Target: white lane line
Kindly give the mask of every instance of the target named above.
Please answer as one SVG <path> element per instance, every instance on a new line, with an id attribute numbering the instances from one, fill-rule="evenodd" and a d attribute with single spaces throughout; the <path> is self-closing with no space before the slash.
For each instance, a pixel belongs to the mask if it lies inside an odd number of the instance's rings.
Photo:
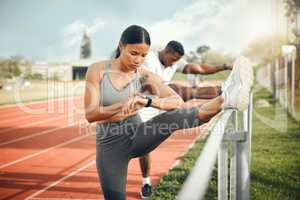
<path id="1" fill-rule="evenodd" d="M 59 105 L 63 103 L 64 107 L 65 108 L 67 109 L 68 108 L 68 104 L 72 102 L 70 101 L 74 101 L 71 103 L 75 104 L 80 101 L 81 98 L 70 98 L 66 99 L 62 99 L 58 101 L 49 101 L 41 102 L 41 104 L 37 106 L 39 107 L 33 108 L 29 108 L 33 110 L 36 109 L 40 109 L 45 107 L 43 106 L 49 106 L 47 105 L 51 103 L 51 106 L 53 103 L 53 109 L 58 108 L 59 108 Z M 5 116 L 5 118 L 20 117 L 24 117 L 24 115 L 18 115 L 21 113 L 16 113 L 15 111 L 27 114 L 27 113 L 20 109 L 18 105 L 15 105 L 16 108 L 18 108 L 18 110 L 9 111 L 11 110 L 5 111 L 0 109 L 0 114 L 2 114 L 2 112 Z M 54 106 L 55 102 L 56 103 L 58 103 L 58 105 Z M 28 105 L 30 104 L 25 104 L 25 106 Z M 28 114 L 30 114 L 29 112 Z"/>
<path id="2" fill-rule="evenodd" d="M 92 135 L 88 134 L 86 135 L 85 135 L 78 137 L 72 139 L 66 142 L 50 147 L 41 151 L 39 151 L 33 154 L 31 154 L 16 160 L 12 162 L 7 163 L 0 166 L 0 169 L 2 169 L 18 163 L 29 159 L 39 155 L 45 153 L 49 151 L 60 147 L 77 141 Z"/>
<path id="3" fill-rule="evenodd" d="M 64 126 L 56 128 L 43 131 L 30 135 L 18 138 L 8 141 L 1 143 L 0 142 L 0 146 L 2 146 L 17 142 L 21 141 L 35 137 L 39 136 L 52 132 L 54 132 L 60 129 L 64 129 L 68 127 L 74 126 L 76 124 L 74 123 Z"/>
<path id="4" fill-rule="evenodd" d="M 52 99 L 51 98 L 49 102 L 49 99 L 41 100 L 31 102 L 27 102 L 26 105 L 40 104 L 45 103 L 49 103 L 47 102 L 51 103 L 56 101 L 69 100 L 73 98 L 75 99 L 75 100 L 80 98 L 82 96 L 78 95 L 76 96 L 60 97 L 58 98 Z M 5 109 L 14 107 L 16 108 L 20 107 L 16 104 L 9 104 L 7 105 L 1 105 L 0 108 L 0 112 L 3 111 L 5 111 Z"/>
<path id="5" fill-rule="evenodd" d="M 67 175 L 56 181 L 44 188 L 36 192 L 30 196 L 25 199 L 26 200 L 34 200 L 37 198 L 33 198 L 36 196 L 46 191 L 52 187 L 56 185 L 73 176 L 83 170 L 89 167 L 94 164 L 95 164 L 95 160 L 94 160 L 90 162 L 78 169 L 72 172 Z M 60 200 L 63 198 L 57 198 L 55 199 L 60 199 Z M 39 197 L 38 199 L 40 199 Z"/>
<path id="6" fill-rule="evenodd" d="M 3 124 L 4 126 L 5 124 L 11 122 L 18 121 L 22 120 L 21 121 L 36 117 L 41 117 L 39 113 L 39 115 L 35 114 L 36 115 L 26 114 L 28 115 L 13 117 L 11 120 L 9 116 L 8 119 L 4 120 L 1 120 L 0 126 L 1 125 Z M 47 113 L 45 114 L 41 114 L 44 116 L 42 116 L 43 118 L 48 117 L 54 117 L 50 115 L 57 114 L 59 116 L 66 115 L 66 113 Z"/>
<path id="7" fill-rule="evenodd" d="M 67 115 L 63 115 L 63 116 L 54 117 L 49 119 L 43 120 L 38 120 L 31 123 L 27 123 L 21 126 L 17 127 L 12 127 L 4 129 L 2 129 L 0 130 L 0 134 L 6 132 L 13 130 L 22 128 L 38 124 L 46 122 L 52 121 L 63 118 L 67 117 Z"/>

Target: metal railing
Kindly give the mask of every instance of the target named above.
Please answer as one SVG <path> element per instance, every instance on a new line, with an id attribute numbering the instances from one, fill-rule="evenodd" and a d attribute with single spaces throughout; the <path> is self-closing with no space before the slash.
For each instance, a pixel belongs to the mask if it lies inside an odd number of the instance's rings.
<path id="1" fill-rule="evenodd" d="M 250 101 L 248 109 L 239 114 L 237 110 L 232 109 L 223 111 L 218 117 L 214 125 L 210 130 L 210 134 L 200 155 L 195 165 L 183 186 L 177 197 L 178 200 L 199 200 L 204 198 L 216 161 L 218 159 L 218 200 L 250 200 L 250 172 L 251 150 L 252 115 L 252 93 L 250 96 Z M 230 117 L 232 120 L 232 124 L 231 131 L 227 131 L 226 126 L 230 124 Z M 240 126 L 238 122 L 238 116 L 240 116 Z"/>
<path id="2" fill-rule="evenodd" d="M 260 85 L 269 90 L 272 94 L 273 98 L 279 102 L 291 115 L 295 119 L 300 122 L 300 115 L 299 92 L 300 76 L 299 63 L 300 59 L 296 59 L 296 55 L 292 52 L 291 53 L 275 59 L 268 64 L 264 67 L 260 68 L 257 72 L 257 80 Z"/>

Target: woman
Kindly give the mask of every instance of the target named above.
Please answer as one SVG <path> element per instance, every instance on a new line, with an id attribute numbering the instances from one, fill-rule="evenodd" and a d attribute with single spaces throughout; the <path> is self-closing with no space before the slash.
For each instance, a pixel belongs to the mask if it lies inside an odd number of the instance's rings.
<path id="1" fill-rule="evenodd" d="M 143 28 L 136 25 L 131 25 L 122 34 L 117 50 L 115 59 L 96 63 L 90 66 L 86 76 L 85 105 L 86 119 L 90 122 L 97 122 L 96 147 L 96 164 L 104 196 L 106 200 L 122 200 L 126 199 L 126 183 L 128 164 L 130 159 L 144 155 L 152 151 L 175 131 L 179 129 L 188 128 L 200 125 L 208 121 L 222 109 L 222 103 L 225 107 L 238 105 L 246 107 L 247 103 L 235 99 L 230 101 L 225 96 L 233 96 L 227 92 L 223 92 L 223 96 L 218 97 L 200 107 L 194 107 L 187 109 L 177 109 L 183 104 L 183 100 L 170 88 L 162 83 L 161 79 L 157 76 L 141 67 L 148 52 L 151 43 L 149 33 Z M 142 124 L 137 112 L 139 109 L 150 106 L 167 111 Z M 243 87 L 235 87 L 233 91 L 237 94 L 241 93 L 241 90 L 247 90 L 240 99 L 247 98 L 250 88 L 245 87 L 245 83 Z M 141 94 L 145 90 L 159 97 L 152 99 Z"/>

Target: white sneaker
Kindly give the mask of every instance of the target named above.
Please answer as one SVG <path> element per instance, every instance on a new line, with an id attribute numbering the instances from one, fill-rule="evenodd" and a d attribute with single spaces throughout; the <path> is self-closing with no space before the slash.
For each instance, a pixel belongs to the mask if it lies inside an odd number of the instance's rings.
<path id="1" fill-rule="evenodd" d="M 252 66 L 250 62 L 246 57 L 240 56 L 235 61 L 233 65 L 233 68 L 228 78 L 225 82 L 222 87 L 222 95 L 224 99 L 223 109 L 224 108 L 236 108 L 241 111 L 247 109 L 249 102 L 249 95 L 253 81 L 253 71 Z"/>

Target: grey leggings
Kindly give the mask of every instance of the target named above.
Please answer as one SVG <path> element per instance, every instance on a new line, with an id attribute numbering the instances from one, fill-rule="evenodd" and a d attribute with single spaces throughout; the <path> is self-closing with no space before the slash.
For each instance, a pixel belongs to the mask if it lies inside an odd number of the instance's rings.
<path id="1" fill-rule="evenodd" d="M 152 151 L 175 131 L 181 129 L 195 127 L 204 124 L 197 119 L 197 114 L 199 107 L 194 107 L 187 109 L 178 109 L 163 113 L 146 122 L 142 123 L 140 119 L 139 115 L 135 115 L 123 121 L 110 123 L 97 124 L 96 145 L 96 161 L 97 169 L 101 184 L 104 196 L 106 200 L 126 200 L 126 185 L 128 165 L 130 159 L 142 156 Z"/>

